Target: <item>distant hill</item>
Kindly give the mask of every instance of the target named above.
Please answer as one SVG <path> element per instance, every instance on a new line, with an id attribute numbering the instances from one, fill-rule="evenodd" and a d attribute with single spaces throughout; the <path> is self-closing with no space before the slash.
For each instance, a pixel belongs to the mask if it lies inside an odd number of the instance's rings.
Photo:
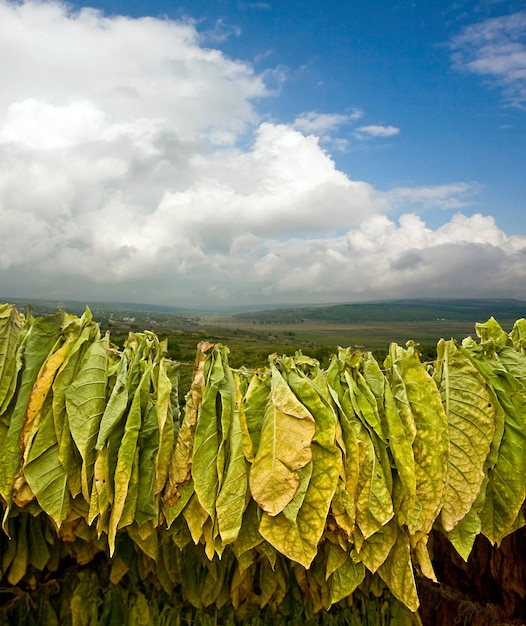
<path id="1" fill-rule="evenodd" d="M 493 317 L 499 321 L 506 320 L 515 320 L 526 316 L 526 301 L 511 299 L 402 299 L 393 301 L 286 308 L 246 312 L 232 315 L 236 319 L 250 322 L 284 324 L 300 323 L 309 321 L 335 323 L 388 322 L 412 322 L 442 320 L 453 321 L 484 322 Z"/>
<path id="2" fill-rule="evenodd" d="M 91 301 L 63 300 L 54 300 L 19 298 L 0 298 L 0 303 L 8 302 L 16 306 L 18 309 L 23 310 L 31 306 L 35 315 L 47 315 L 55 313 L 58 309 L 63 309 L 69 313 L 77 315 L 82 314 L 88 305 L 95 317 L 99 313 L 106 313 L 107 311 L 118 312 L 137 312 L 170 313 L 183 315 L 191 311 L 180 307 L 135 303 Z"/>

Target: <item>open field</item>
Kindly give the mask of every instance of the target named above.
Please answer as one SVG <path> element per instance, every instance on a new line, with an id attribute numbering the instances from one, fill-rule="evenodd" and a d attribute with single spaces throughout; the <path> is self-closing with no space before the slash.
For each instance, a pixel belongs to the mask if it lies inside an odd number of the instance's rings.
<path id="1" fill-rule="evenodd" d="M 175 360 L 193 364 L 197 344 L 201 341 L 210 341 L 227 345 L 230 350 L 231 366 L 261 367 L 267 364 L 269 354 L 292 354 L 299 350 L 325 364 L 338 347 L 352 347 L 372 351 L 379 360 L 383 359 L 392 341 L 402 345 L 411 340 L 418 344 L 424 358 L 432 360 L 439 338 L 461 340 L 475 333 L 475 322 L 487 320 L 493 314 L 506 332 L 511 329 L 515 320 L 526 315 L 525 303 L 521 301 L 501 300 L 490 301 L 468 300 L 417 300 L 379 303 L 317 307 L 303 307 L 236 313 L 219 312 L 215 313 L 142 305 L 106 303 L 91 303 L 90 308 L 102 331 L 109 331 L 113 343 L 119 347 L 130 332 L 152 331 L 162 339 L 168 339 L 169 356 Z M 72 314 L 81 315 L 86 305 L 82 303 L 36 301 L 31 303 L 35 315 L 49 315 L 62 307 Z M 27 310 L 28 300 L 16 303 L 21 311 Z"/>

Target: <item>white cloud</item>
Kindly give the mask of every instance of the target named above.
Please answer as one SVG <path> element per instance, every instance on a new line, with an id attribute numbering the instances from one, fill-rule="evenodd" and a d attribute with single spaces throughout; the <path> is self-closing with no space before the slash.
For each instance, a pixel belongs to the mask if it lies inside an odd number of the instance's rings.
<path id="1" fill-rule="evenodd" d="M 228 59 L 217 50 L 200 47 L 199 35 L 192 24 L 151 18 L 106 17 L 92 8 L 74 12 L 57 2 L 36 2 L 13 3 L 2 0 L 0 4 L 0 71 L 2 75 L 2 89 L 0 93 L 0 111 L 33 98 L 54 107 L 68 107 L 73 102 L 88 102 L 105 113 L 110 121 L 130 121 L 139 118 L 166 120 L 174 132 L 186 137 L 218 127 L 238 131 L 255 119 L 251 99 L 265 95 L 265 85 L 248 64 Z"/>
<path id="2" fill-rule="evenodd" d="M 303 113 L 295 118 L 292 124 L 293 127 L 303 133 L 316 135 L 321 143 L 328 147 L 335 152 L 346 152 L 349 147 L 349 140 L 345 137 L 335 135 L 342 127 L 347 126 L 359 119 L 363 116 L 363 112 L 359 109 L 355 109 L 351 112 L 345 113 L 329 113 L 307 112 Z"/>
<path id="3" fill-rule="evenodd" d="M 433 231 L 416 215 L 406 213 L 397 223 L 381 215 L 373 216 L 358 228 L 352 229 L 344 236 L 308 241 L 292 240 L 285 243 L 275 242 L 257 264 L 256 275 L 269 299 L 275 301 L 285 294 L 290 300 L 318 302 L 395 298 L 406 296 L 434 297 L 443 296 L 512 296 L 523 298 L 526 281 L 526 237 L 507 237 L 495 224 L 493 218 L 476 215 L 469 217 L 459 214 L 443 227 Z"/>
<path id="4" fill-rule="evenodd" d="M 400 130 L 399 128 L 393 126 L 371 125 L 363 126 L 356 129 L 355 135 L 362 138 L 366 137 L 391 137 L 399 134 Z"/>
<path id="5" fill-rule="evenodd" d="M 358 111 L 336 114 L 305 113 L 291 125 L 260 121 L 253 102 L 268 94 L 265 77 L 256 74 L 251 66 L 228 58 L 216 50 L 203 48 L 194 24 L 149 18 L 105 17 L 92 9 L 74 12 L 58 2 L 0 2 L 0 69 L 3 75 L 0 96 L 0 222 L 1 226 L 0 279 L 4 296 L 28 295 L 32 297 L 98 299 L 208 305 L 223 297 L 231 302 L 348 300 L 357 298 L 402 296 L 416 291 L 434 296 L 453 288 L 464 294 L 493 289 L 524 294 L 525 240 L 506 237 L 489 217 L 458 215 L 438 230 L 430 230 L 416 213 L 429 208 L 465 209 L 476 186 L 464 182 L 425 187 L 399 188 L 381 192 L 365 181 L 355 181 L 339 170 L 320 142 L 342 125 L 354 123 L 362 114 Z M 402 213 L 397 223 L 385 216 Z"/>
<path id="6" fill-rule="evenodd" d="M 453 53 L 453 60 L 458 67 L 485 77 L 502 88 L 506 100 L 511 104 L 522 107 L 526 106 L 526 10 L 490 19 L 468 26 L 450 42 Z"/>
<path id="7" fill-rule="evenodd" d="M 330 132 L 359 118 L 364 114 L 360 111 L 354 111 L 353 113 L 347 114 L 308 112 L 297 117 L 292 124 L 296 129 L 308 134 L 312 133 L 319 136 Z"/>
<path id="8" fill-rule="evenodd" d="M 63 148 L 88 141 L 101 134 L 104 122 L 104 113 L 87 101 L 72 102 L 63 106 L 54 106 L 46 102 L 40 102 L 34 98 L 28 98 L 22 101 L 13 103 L 8 106 L 4 120 L 4 124 L 0 132 L 0 143 L 23 144 L 31 148 L 40 149 Z"/>
<path id="9" fill-rule="evenodd" d="M 447 210 L 464 208 L 473 204 L 472 197 L 480 191 L 480 185 L 473 183 L 458 182 L 440 185 L 417 187 L 406 187 L 394 188 L 383 194 L 386 201 L 392 209 L 401 208 L 406 210 L 411 206 L 417 207 L 419 210 L 436 209 L 442 209 Z"/>

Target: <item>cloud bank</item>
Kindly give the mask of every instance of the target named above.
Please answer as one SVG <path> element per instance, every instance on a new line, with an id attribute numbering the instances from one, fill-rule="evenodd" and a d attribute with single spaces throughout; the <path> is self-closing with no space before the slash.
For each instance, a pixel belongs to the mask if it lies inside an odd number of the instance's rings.
<path id="1" fill-rule="evenodd" d="M 362 117 L 363 113 L 299 113 L 292 125 L 265 120 L 258 110 L 270 95 L 264 80 L 249 64 L 231 59 L 205 44 L 193 23 L 150 18 L 107 17 L 91 8 L 76 12 L 59 2 L 0 2 L 0 65 L 3 87 L 0 93 L 0 292 L 5 296 L 114 300 L 204 306 L 283 302 L 334 302 L 412 296 L 523 296 L 526 283 L 526 238 L 506 236 L 490 216 L 465 215 L 477 186 L 457 181 L 439 186 L 379 190 L 338 170 L 323 144 L 325 135 Z M 438 208 L 460 211 L 436 231 L 425 226 L 423 211 Z M 360 130 L 370 138 L 396 140 L 399 128 L 366 124 Z"/>

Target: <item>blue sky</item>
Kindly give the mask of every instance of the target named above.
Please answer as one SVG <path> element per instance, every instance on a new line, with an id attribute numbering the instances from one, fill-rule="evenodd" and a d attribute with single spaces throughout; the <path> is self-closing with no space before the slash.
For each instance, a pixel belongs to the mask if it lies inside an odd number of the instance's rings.
<path id="1" fill-rule="evenodd" d="M 145 2 L 0 2 L 0 58 L 3 88 L 0 98 L 0 222 L 6 244 L 0 255 L 0 294 L 8 296 L 106 299 L 188 305 L 346 302 L 420 296 L 526 297 L 526 11 L 524 3 L 495 0 L 444 3 L 420 2 L 256 2 L 195 0 L 191 3 Z"/>

